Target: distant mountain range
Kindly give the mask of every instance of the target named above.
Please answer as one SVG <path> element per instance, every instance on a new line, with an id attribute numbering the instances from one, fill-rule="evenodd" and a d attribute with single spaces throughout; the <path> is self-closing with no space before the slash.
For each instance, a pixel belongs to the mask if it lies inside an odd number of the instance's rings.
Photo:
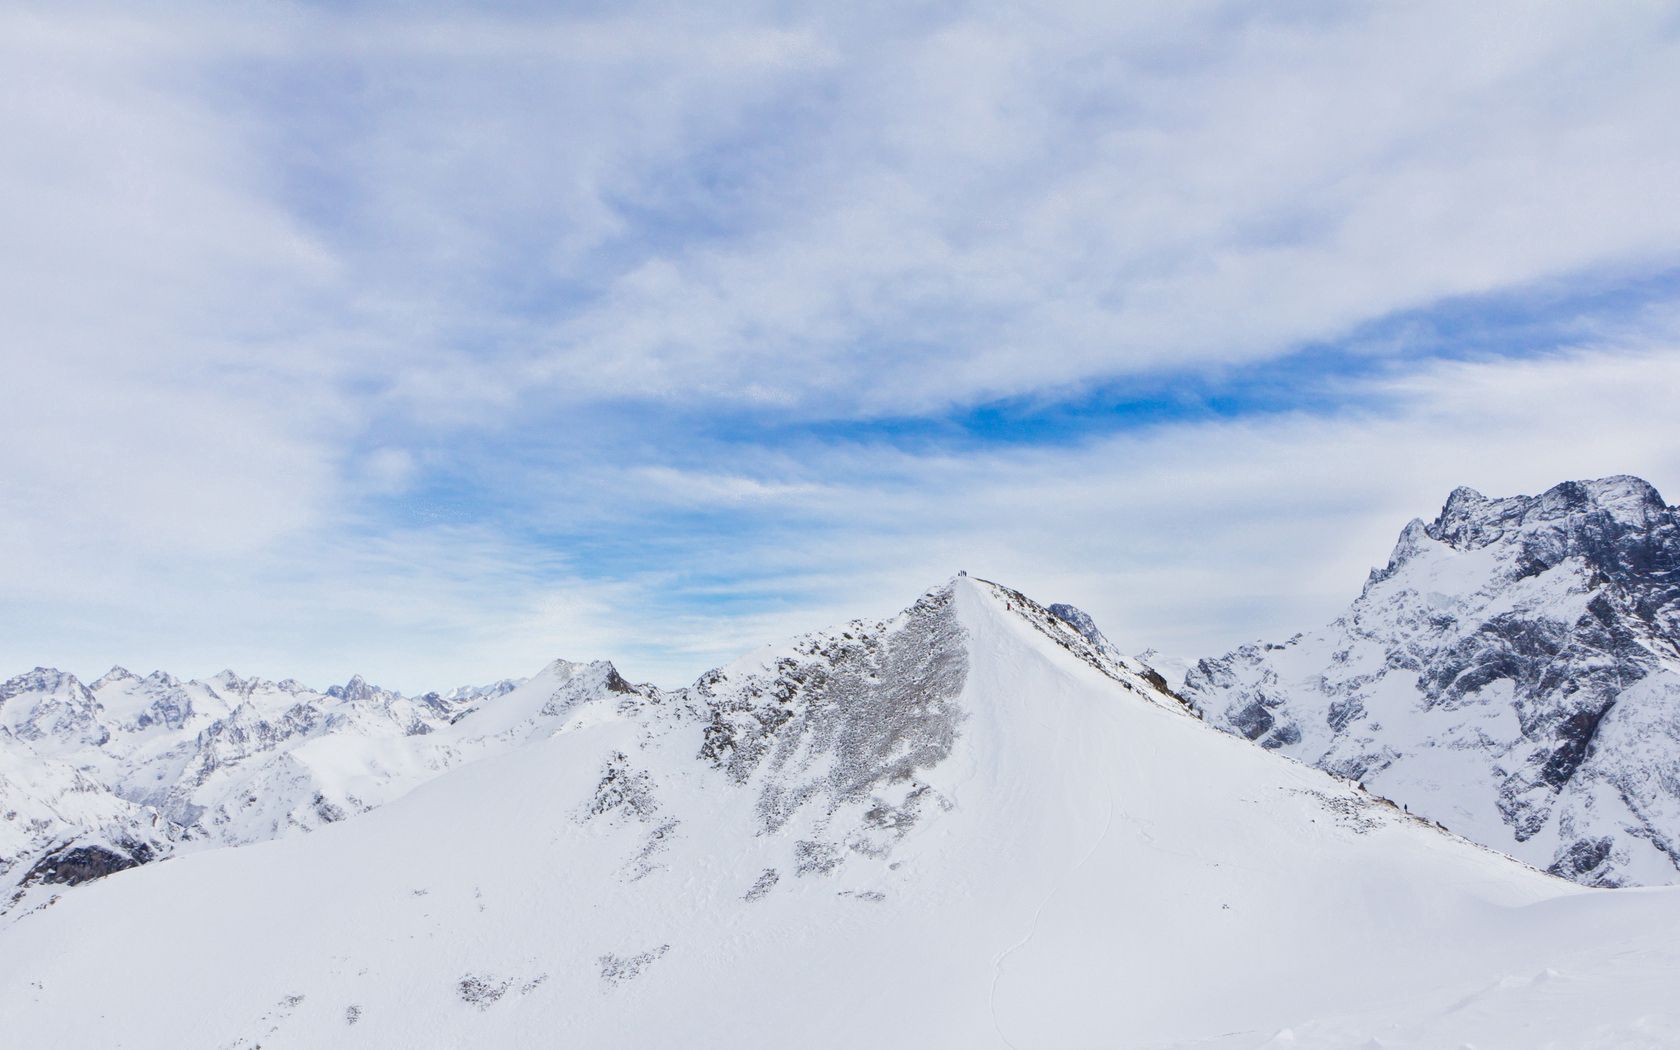
<path id="1" fill-rule="evenodd" d="M 249 844 L 311 829 L 363 812 L 464 761 L 507 750 L 557 725 L 568 702 L 622 683 L 610 665 L 555 662 L 533 678 L 408 698 L 356 679 L 319 693 L 295 682 L 242 679 L 229 670 L 206 681 L 183 681 L 160 671 L 141 677 L 117 667 L 89 685 L 64 672 L 40 668 L 0 684 L 0 889 L 0 915 L 52 896 L 56 889 L 148 862 L 213 846 Z M 465 721 L 495 700 L 494 709 Z"/>

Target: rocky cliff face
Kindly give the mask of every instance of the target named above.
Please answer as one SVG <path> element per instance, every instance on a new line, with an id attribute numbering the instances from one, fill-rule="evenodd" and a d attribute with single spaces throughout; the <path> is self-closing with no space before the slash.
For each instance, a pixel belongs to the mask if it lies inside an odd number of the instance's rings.
<path id="1" fill-rule="evenodd" d="M 1484 843 L 1571 879 L 1601 885 L 1680 882 L 1680 514 L 1641 479 L 1623 476 L 1561 484 L 1538 496 L 1490 499 L 1466 487 L 1452 493 L 1436 520 L 1406 525 L 1387 566 L 1373 572 L 1358 600 L 1333 625 L 1279 644 L 1255 644 L 1194 666 L 1182 690 L 1210 721 L 1270 748 L 1351 778 Z"/>

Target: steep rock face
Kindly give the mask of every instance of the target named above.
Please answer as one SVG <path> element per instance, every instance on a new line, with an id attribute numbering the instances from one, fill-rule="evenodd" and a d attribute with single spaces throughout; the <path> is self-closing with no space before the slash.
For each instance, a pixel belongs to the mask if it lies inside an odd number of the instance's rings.
<path id="1" fill-rule="evenodd" d="M 1267 747 L 1352 778 L 1491 846 L 1588 885 L 1653 884 L 1680 881 L 1680 514 L 1641 479 L 1622 476 L 1561 484 L 1538 496 L 1490 499 L 1466 487 L 1453 491 L 1436 520 L 1407 525 L 1387 565 L 1373 572 L 1359 599 L 1333 625 L 1279 644 L 1255 644 L 1194 666 L 1182 690 L 1216 724 Z"/>

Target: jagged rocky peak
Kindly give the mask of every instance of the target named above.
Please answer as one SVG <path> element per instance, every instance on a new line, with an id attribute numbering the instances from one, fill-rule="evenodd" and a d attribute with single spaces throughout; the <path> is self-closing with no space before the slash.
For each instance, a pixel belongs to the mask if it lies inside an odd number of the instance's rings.
<path id="1" fill-rule="evenodd" d="M 1109 644 L 1092 617 L 1082 609 L 1067 603 L 1054 603 L 1047 607 L 1049 611 L 1071 625 L 1082 635 L 1095 644 Z"/>
<path id="2" fill-rule="evenodd" d="M 212 676 L 206 683 L 219 693 L 230 698 L 248 695 L 256 681 L 242 678 L 229 667 Z"/>
<path id="3" fill-rule="evenodd" d="M 1643 531 L 1674 522 L 1674 514 L 1653 485 L 1636 477 L 1623 475 L 1561 483 L 1537 496 L 1519 496 L 1491 499 L 1465 486 L 1452 492 L 1437 519 L 1426 528 L 1430 537 L 1459 549 L 1476 549 L 1524 532 L 1543 531 L 1580 543 L 1632 530 Z"/>
<path id="4" fill-rule="evenodd" d="M 1508 574 L 1520 578 L 1535 575 L 1573 557 L 1602 576 L 1613 578 L 1626 570 L 1646 574 L 1680 568 L 1680 512 L 1667 506 L 1654 486 L 1634 476 L 1620 475 L 1600 479 L 1564 482 L 1536 496 L 1490 498 L 1467 486 L 1453 490 L 1433 522 L 1415 519 L 1404 528 L 1386 566 L 1371 573 L 1367 587 L 1384 582 L 1419 557 L 1441 547 L 1462 552 L 1491 550 L 1505 560 Z"/>
<path id="5" fill-rule="evenodd" d="M 0 685 L 0 703 L 17 696 L 29 693 L 70 696 L 91 698 L 85 685 L 73 674 L 52 668 L 38 666 L 30 671 L 13 677 Z"/>
<path id="6" fill-rule="evenodd" d="M 52 668 L 39 667 L 0 684 L 0 725 L 19 739 L 50 744 L 56 749 L 87 745 L 99 746 L 108 739 L 109 733 L 100 722 L 100 705 L 96 697 L 75 675 Z"/>
<path id="7" fill-rule="evenodd" d="M 369 683 L 361 674 L 355 674 L 342 686 L 333 686 L 326 691 L 326 695 L 349 702 L 362 702 L 397 695 Z"/>
<path id="8" fill-rule="evenodd" d="M 1185 692 L 1217 725 L 1339 774 L 1366 779 L 1382 791 L 1493 846 L 1579 881 L 1598 884 L 1680 881 L 1680 716 L 1680 515 L 1643 479 L 1623 475 L 1558 484 L 1537 496 L 1488 497 L 1467 487 L 1453 491 L 1435 521 L 1407 524 L 1387 566 L 1373 573 L 1359 599 L 1335 623 L 1280 646 L 1249 646 L 1198 664 L 1185 678 Z"/>

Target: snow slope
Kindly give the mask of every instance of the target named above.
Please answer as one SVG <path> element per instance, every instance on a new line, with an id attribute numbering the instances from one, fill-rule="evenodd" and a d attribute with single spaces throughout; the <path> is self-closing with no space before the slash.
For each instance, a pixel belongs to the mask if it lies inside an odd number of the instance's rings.
<path id="1" fill-rule="evenodd" d="M 852 624 L 757 652 L 681 691 L 609 690 L 556 705 L 558 720 L 504 753 L 459 766 L 376 810 L 303 836 L 179 857 L 95 881 L 0 931 L 0 1015 L 14 1044 L 149 1048 L 564 1046 L 815 1047 L 1650 1047 L 1677 1045 L 1680 892 L 1588 890 L 1544 875 L 1408 817 L 1343 782 L 1213 730 L 1065 623 L 1013 591 L 965 577 L 931 592 L 890 622 Z"/>
<path id="2" fill-rule="evenodd" d="M 1467 488 L 1455 491 L 1433 524 L 1415 520 L 1405 528 L 1386 568 L 1374 572 L 1357 602 L 1332 625 L 1276 645 L 1250 645 L 1190 670 L 1181 691 L 1217 724 L 1286 754 L 1352 778 L 1489 846 L 1588 885 L 1650 885 L 1680 882 L 1680 516 L 1646 483 L 1630 476 L 1561 484 L 1539 496 L 1489 499 Z"/>

